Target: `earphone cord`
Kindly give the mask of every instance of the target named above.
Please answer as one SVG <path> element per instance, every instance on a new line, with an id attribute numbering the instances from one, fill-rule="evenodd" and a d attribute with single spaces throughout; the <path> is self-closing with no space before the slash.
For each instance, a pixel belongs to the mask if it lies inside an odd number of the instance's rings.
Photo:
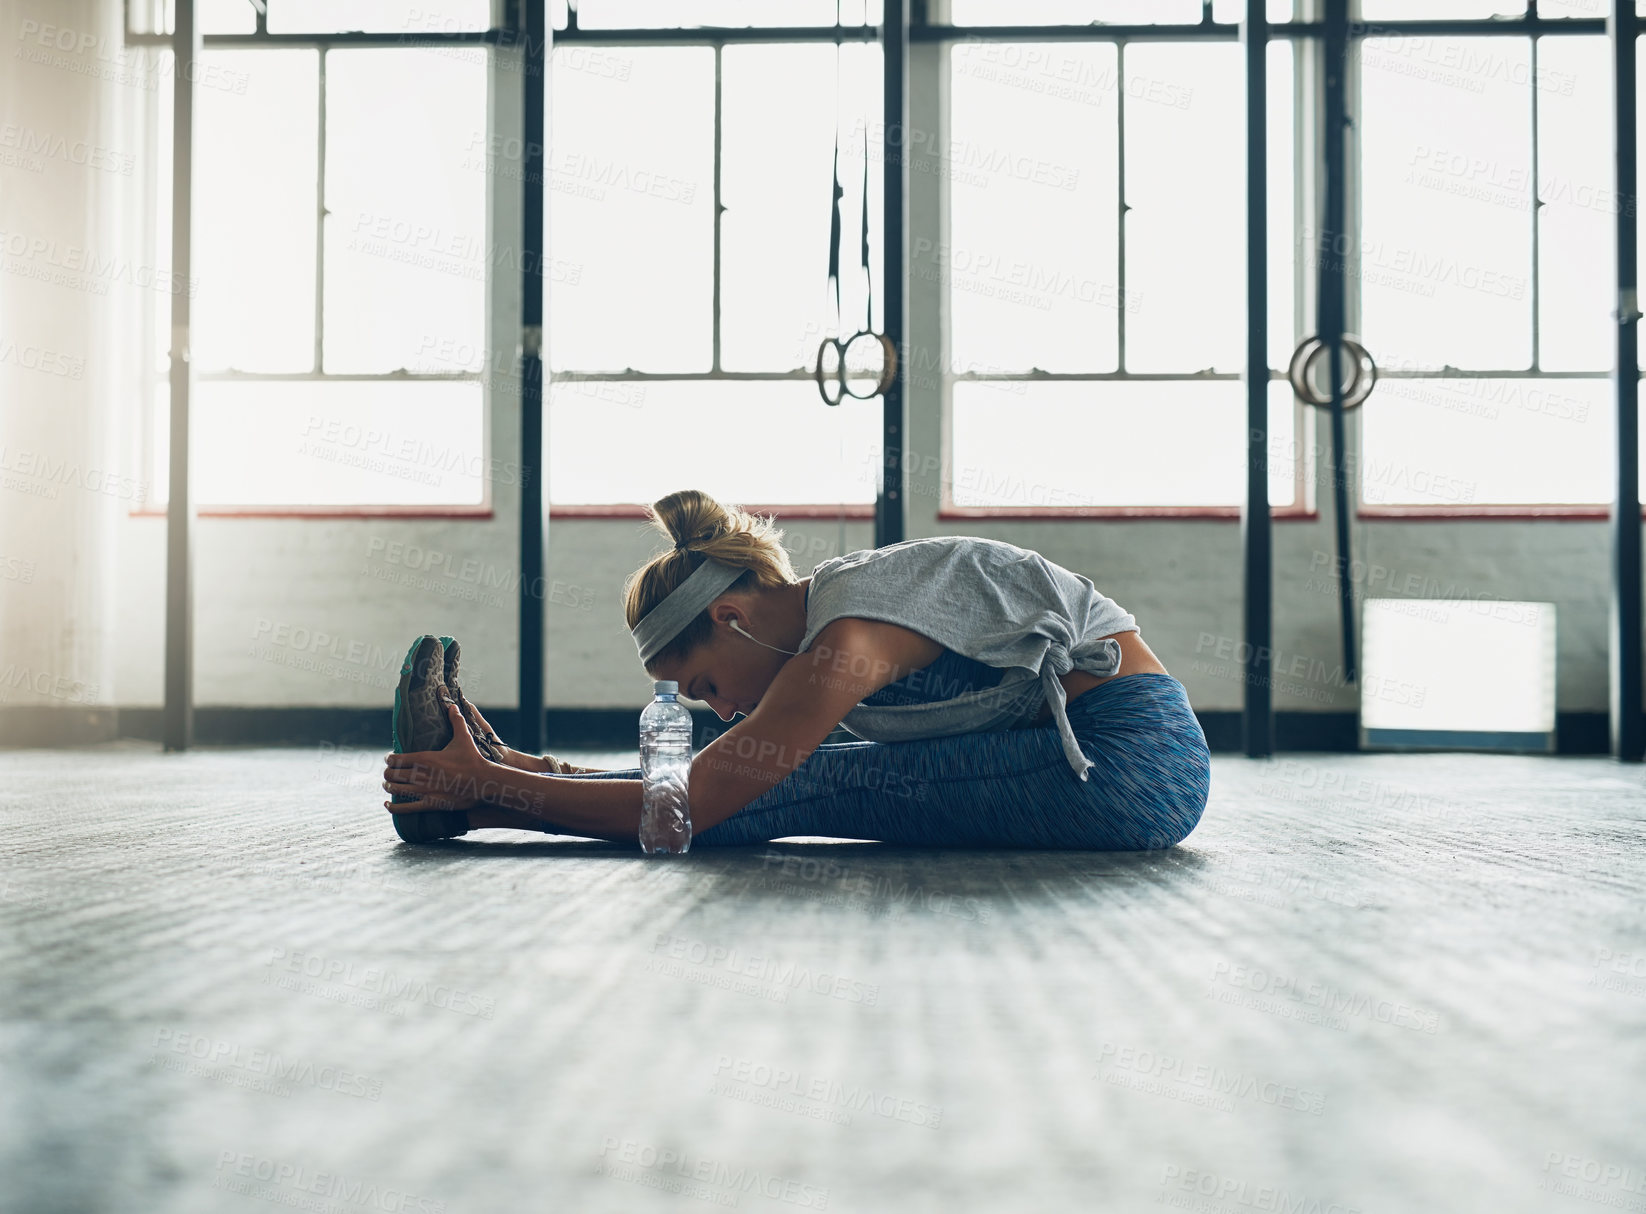
<path id="1" fill-rule="evenodd" d="M 759 641 L 746 631 L 737 620 L 733 619 L 729 625 L 732 629 L 756 643 L 779 652 L 795 655 L 801 651 L 791 651 Z"/>

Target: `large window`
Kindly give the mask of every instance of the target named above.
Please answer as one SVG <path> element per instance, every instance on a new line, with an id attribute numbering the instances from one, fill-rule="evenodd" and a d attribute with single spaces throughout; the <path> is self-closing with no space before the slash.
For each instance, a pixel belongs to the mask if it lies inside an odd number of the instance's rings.
<path id="1" fill-rule="evenodd" d="M 847 334 L 864 325 L 869 286 L 860 269 L 864 157 L 869 165 L 868 216 L 875 327 L 880 325 L 882 158 L 880 51 L 872 42 L 812 42 L 650 47 L 559 45 L 553 51 L 548 103 L 547 217 L 552 272 L 547 288 L 549 491 L 554 506 L 598 507 L 651 500 L 662 486 L 696 484 L 748 504 L 873 503 L 878 469 L 860 457 L 880 433 L 879 400 L 824 405 L 808 375 L 819 341 L 839 331 L 827 283 L 834 146 L 839 137 L 842 323 Z M 578 21 L 590 26 L 686 20 L 833 23 L 835 5 L 673 5 L 609 1 L 579 6 Z"/>
<path id="2" fill-rule="evenodd" d="M 1609 45 L 1604 37 L 1566 35 L 1532 38 L 1500 35 L 1473 37 L 1371 36 L 1360 43 L 1362 235 L 1353 251 L 1365 338 L 1385 376 L 1364 411 L 1361 499 L 1370 506 L 1478 509 L 1603 506 L 1611 500 L 1612 414 L 1612 248 L 1617 202 L 1612 186 Z M 1456 16 L 1520 15 L 1524 6 L 1460 2 Z M 1596 16 L 1592 5 L 1539 5 L 1542 16 Z M 1378 16 L 1402 16 L 1407 6 L 1386 0 L 1366 6 Z"/>
<path id="3" fill-rule="evenodd" d="M 1074 507 L 1121 510 L 1238 508 L 1246 493 L 1245 312 L 1245 123 L 1243 50 L 1231 40 L 1003 43 L 973 36 L 956 40 L 950 54 L 950 149 L 966 162 L 951 173 L 948 240 L 915 256 L 915 273 L 945 285 L 952 346 L 951 457 L 944 471 L 950 506 L 1000 513 Z M 1277 40 L 1268 51 L 1270 362 L 1283 368 L 1297 339 L 1294 232 L 1296 224 L 1293 47 Z M 1281 514 L 1307 508 L 1308 420 L 1280 380 L 1270 391 L 1270 504 Z M 973 0 L 954 5 L 955 21 L 1198 21 L 1201 4 L 1041 3 L 1020 8 Z"/>
<path id="4" fill-rule="evenodd" d="M 1313 319 L 1297 311 L 1325 258 L 1346 272 L 1349 320 L 1380 365 L 1380 386 L 1356 415 L 1361 449 L 1351 472 L 1365 512 L 1592 512 L 1611 500 L 1612 229 L 1619 205 L 1612 189 L 1609 49 L 1604 36 L 1568 32 L 1533 38 L 1502 33 L 1501 21 L 1527 13 L 1517 0 L 1364 0 L 1351 42 L 1350 239 L 1321 234 L 1314 201 L 1291 210 L 1294 81 L 1291 43 L 1270 47 L 1270 364 L 1279 368 Z M 955 179 L 950 242 L 924 271 L 945 276 L 959 378 L 952 395 L 952 502 L 997 511 L 1061 504 L 1115 509 L 1230 504 L 1244 497 L 1243 399 L 1231 379 L 1240 357 L 1242 74 L 1237 47 L 1179 36 L 1167 41 L 994 43 L 981 36 L 956 40 L 951 65 L 953 135 L 965 146 L 996 140 L 1064 165 L 1029 185 Z M 1036 0 L 1020 5 L 954 0 L 956 23 L 1196 23 L 1206 14 L 1201 4 L 1129 4 L 1121 0 Z M 1311 475 L 1298 456 L 1323 455 L 1312 432 L 1317 413 L 1300 413 L 1279 384 L 1271 397 L 1271 503 L 1284 512 L 1308 501 L 1308 485 L 1290 496 L 1287 478 Z M 1479 19 L 1479 37 L 1378 29 L 1379 20 Z M 1537 14 L 1552 21 L 1606 16 L 1596 0 L 1544 0 Z M 1098 451 L 1119 443 L 1163 458 L 1093 474 Z M 1238 21 L 1244 4 L 1213 3 L 1213 20 Z M 1268 3 L 1270 20 L 1285 20 L 1289 5 Z M 1315 153 L 1299 146 L 1298 167 Z"/>
<path id="5" fill-rule="evenodd" d="M 928 208 L 911 218 L 912 273 L 944 284 L 948 346 L 907 356 L 916 387 L 937 368 L 948 406 L 943 474 L 948 503 L 999 510 L 1076 506 L 1237 508 L 1244 495 L 1243 214 L 1229 203 L 1243 177 L 1242 64 L 1235 44 L 1004 45 L 966 37 L 952 42 L 944 130 L 909 133 L 905 153 L 944 182 L 946 230 Z M 560 274 L 549 299 L 551 496 L 561 506 L 629 503 L 684 469 L 736 497 L 766 503 L 872 503 L 879 482 L 879 402 L 822 407 L 806 376 L 820 336 L 835 329 L 824 305 L 831 138 L 841 131 L 844 327 L 857 328 L 862 296 L 855 265 L 859 157 L 870 156 L 870 244 L 879 245 L 879 50 L 871 44 L 713 45 L 692 46 L 560 45 L 551 89 L 550 242 Z M 1282 365 L 1295 341 L 1293 51 L 1282 41 L 1271 50 L 1274 354 Z M 634 0 L 583 0 L 575 14 L 579 29 L 685 24 L 829 24 L 834 5 L 739 2 L 664 5 Z M 1200 22 L 1204 5 L 1112 1 L 999 5 L 956 1 L 954 22 Z M 1273 390 L 1272 501 L 1282 509 L 1306 510 L 1307 420 L 1279 387 Z M 1106 446 L 1162 453 L 1161 459 L 1110 460 Z M 1238 18 L 1240 5 L 1218 0 L 1214 20 Z M 621 458 L 587 459 L 594 442 Z"/>
<path id="6" fill-rule="evenodd" d="M 904 351 L 912 406 L 942 408 L 942 452 L 906 452 L 939 475 L 948 514 L 1238 512 L 1246 493 L 1244 61 L 1230 30 L 1245 0 L 950 0 L 938 81 L 920 51 L 910 87 L 942 92 L 934 130 L 901 132 L 889 158 L 911 168 L 911 299 L 940 311 L 941 349 Z M 882 326 L 882 61 L 871 29 L 819 37 L 819 26 L 879 22 L 875 0 L 605 0 L 552 4 L 545 193 L 548 495 L 557 511 L 599 513 L 652 499 L 662 483 L 696 483 L 745 504 L 870 506 L 880 481 L 881 402 L 821 403 L 809 376 L 822 337 Z M 1349 237 L 1321 237 L 1315 30 L 1268 47 L 1269 503 L 1282 518 L 1311 512 L 1324 413 L 1297 404 L 1279 371 L 1314 324 L 1315 278 L 1325 257 L 1343 265 L 1349 324 L 1379 363 L 1380 386 L 1352 418 L 1361 456 L 1351 471 L 1365 511 L 1593 511 L 1609 501 L 1612 223 L 1608 46 L 1590 25 L 1534 38 L 1502 28 L 1526 9 L 1518 0 L 1362 0 L 1350 40 Z M 488 395 L 516 393 L 514 336 L 487 332 L 488 276 L 518 277 L 515 235 L 490 233 L 491 201 L 524 185 L 521 143 L 489 125 L 485 48 L 343 45 L 326 36 L 371 24 L 426 33 L 484 29 L 497 6 L 482 0 L 270 0 L 266 19 L 238 0 L 201 0 L 208 34 L 301 33 L 312 43 L 208 49 L 199 79 L 193 345 L 199 501 L 204 507 L 483 510 L 505 469 L 490 457 Z M 150 479 L 166 485 L 165 298 L 153 293 Z M 170 172 L 162 155 L 154 191 L 153 265 L 167 265 Z M 986 26 L 1078 24 L 1079 37 L 998 42 Z M 1432 18 L 1479 23 L 1479 34 L 1406 34 L 1377 23 Z M 840 315 L 825 284 L 832 208 L 841 226 Z M 1595 18 L 1595 0 L 1542 0 L 1541 18 Z M 170 135 L 169 89 L 149 93 L 156 136 Z M 1291 21 L 1292 0 L 1264 0 L 1270 21 Z M 870 275 L 858 270 L 859 229 L 867 217 Z M 841 194 L 830 189 L 837 140 Z"/>
<path id="7" fill-rule="evenodd" d="M 485 327 L 488 268 L 487 53 L 484 48 L 331 47 L 208 48 L 202 56 L 196 93 L 192 333 L 195 498 L 205 509 L 484 509 L 500 469 L 490 457 L 484 391 L 489 365 Z M 162 499 L 166 489 L 169 317 L 164 294 L 149 308 L 153 356 L 149 467 Z M 170 265 L 171 95 L 164 86 L 149 92 L 158 156 L 152 231 L 155 265 Z M 267 16 L 269 32 L 328 32 L 360 26 L 360 7 L 274 0 Z M 251 5 L 205 5 L 202 27 L 209 32 L 236 33 Z M 484 22 L 485 5 L 447 5 L 442 22 Z M 170 80 L 170 51 L 155 49 L 159 80 Z"/>

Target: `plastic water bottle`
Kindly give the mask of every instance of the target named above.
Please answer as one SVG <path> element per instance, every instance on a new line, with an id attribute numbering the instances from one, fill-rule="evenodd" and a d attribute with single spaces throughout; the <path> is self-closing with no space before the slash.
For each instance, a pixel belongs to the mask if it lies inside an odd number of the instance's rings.
<path id="1" fill-rule="evenodd" d="M 672 680 L 654 680 L 654 699 L 640 714 L 640 755 L 643 786 L 643 803 L 638 837 L 642 851 L 648 854 L 685 854 L 689 849 L 692 831 L 689 809 L 688 786 L 692 757 L 693 722 L 689 710 L 677 701 L 678 683 Z"/>

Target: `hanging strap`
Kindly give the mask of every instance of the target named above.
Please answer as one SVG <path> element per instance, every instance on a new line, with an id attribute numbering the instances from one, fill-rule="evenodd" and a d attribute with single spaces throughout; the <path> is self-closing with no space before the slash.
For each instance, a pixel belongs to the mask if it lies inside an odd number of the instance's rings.
<path id="1" fill-rule="evenodd" d="M 830 213 L 830 243 L 828 261 L 828 290 L 832 292 L 836 327 L 844 335 L 844 317 L 842 312 L 840 278 L 843 229 L 841 210 L 844 194 L 839 171 L 839 109 L 843 91 L 841 85 L 842 30 L 841 1 L 837 0 L 836 29 L 836 45 L 837 61 Z M 862 331 L 872 330 L 873 278 L 870 259 L 869 186 L 869 160 L 867 127 L 865 124 L 860 210 L 860 262 L 864 284 L 864 310 Z"/>
<path id="2" fill-rule="evenodd" d="M 833 292 L 835 328 L 837 332 L 842 326 L 840 283 L 840 257 L 842 241 L 842 228 L 840 204 L 844 197 L 839 172 L 839 113 L 841 94 L 841 0 L 837 0 L 836 31 L 836 87 L 833 113 L 834 127 L 828 268 L 828 289 Z"/>
<path id="3" fill-rule="evenodd" d="M 864 277 L 864 312 L 863 331 L 870 331 L 872 327 L 872 287 L 869 248 L 869 162 L 867 128 L 865 124 L 861 208 L 861 265 Z"/>
<path id="4" fill-rule="evenodd" d="M 833 295 L 836 329 L 840 327 L 841 310 L 840 273 L 841 228 L 840 203 L 844 198 L 838 172 L 839 140 L 838 119 L 835 137 L 833 181 L 830 208 L 831 212 L 830 241 L 828 264 L 828 283 Z"/>

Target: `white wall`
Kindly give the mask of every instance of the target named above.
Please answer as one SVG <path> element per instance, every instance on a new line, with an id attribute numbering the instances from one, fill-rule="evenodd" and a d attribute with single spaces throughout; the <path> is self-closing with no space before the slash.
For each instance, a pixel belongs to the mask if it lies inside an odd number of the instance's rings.
<path id="1" fill-rule="evenodd" d="M 0 78 L 0 707 L 90 708 L 114 703 L 115 559 L 122 507 L 134 487 L 123 479 L 119 388 L 130 356 L 118 330 L 124 303 L 137 288 L 126 275 L 88 273 L 88 260 L 109 257 L 119 250 L 118 220 L 133 180 L 121 105 L 127 86 L 119 81 L 119 7 L 106 0 L 0 0 L 0 26 L 10 40 Z"/>

